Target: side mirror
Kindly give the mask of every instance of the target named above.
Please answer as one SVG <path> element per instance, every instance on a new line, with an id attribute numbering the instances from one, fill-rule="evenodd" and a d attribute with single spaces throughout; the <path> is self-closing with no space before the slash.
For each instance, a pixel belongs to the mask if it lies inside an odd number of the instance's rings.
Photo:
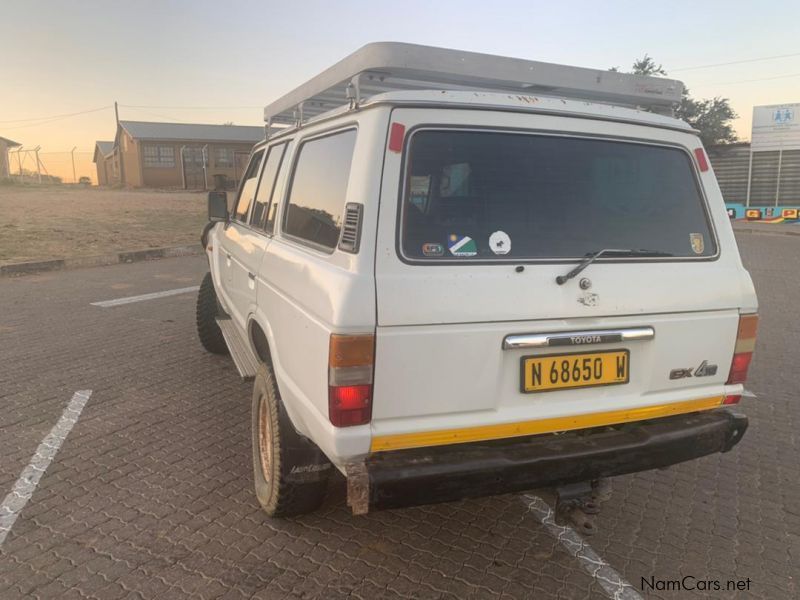
<path id="1" fill-rule="evenodd" d="M 210 191 L 208 195 L 208 213 L 209 221 L 214 222 L 222 221 L 227 222 L 229 218 L 227 206 L 227 193 L 224 191 Z"/>

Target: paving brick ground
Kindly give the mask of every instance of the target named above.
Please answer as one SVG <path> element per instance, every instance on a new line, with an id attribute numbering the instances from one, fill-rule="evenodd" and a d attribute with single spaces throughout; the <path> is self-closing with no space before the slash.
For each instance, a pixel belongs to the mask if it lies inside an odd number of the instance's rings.
<path id="1" fill-rule="evenodd" d="M 205 267 L 203 258 L 191 257 L 0 280 L 0 500 L 5 496 L 76 390 L 93 389 L 89 402 L 0 550 L 0 598 L 112 599 L 215 598 L 606 598 L 604 590 L 529 512 L 522 497 L 514 495 L 352 517 L 345 506 L 343 479 L 334 480 L 324 508 L 297 520 L 273 521 L 262 515 L 253 494 L 249 447 L 249 386 L 240 382 L 229 360 L 204 353 L 194 335 L 192 294 L 109 308 L 90 307 L 89 302 L 198 284 Z M 717 579 L 752 578 L 750 591 L 739 596 L 775 599 L 800 597 L 800 406 L 795 394 L 800 340 L 797 323 L 799 239 L 792 236 L 741 235 L 743 256 L 758 286 L 762 308 L 761 332 L 750 385 L 760 397 L 742 402 L 752 427 L 736 450 L 662 471 L 614 479 L 614 497 L 604 506 L 599 533 L 589 540 L 594 549 L 639 590 L 641 577 Z M 643 596 L 670 598 L 705 595 L 661 591 Z"/>

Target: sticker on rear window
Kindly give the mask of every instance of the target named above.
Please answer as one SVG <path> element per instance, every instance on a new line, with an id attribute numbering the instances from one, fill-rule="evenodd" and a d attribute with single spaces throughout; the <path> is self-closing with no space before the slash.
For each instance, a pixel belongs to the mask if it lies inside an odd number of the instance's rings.
<path id="1" fill-rule="evenodd" d="M 410 179 L 410 203 L 423 213 L 427 212 L 430 187 L 430 175 L 425 176 L 412 176 Z"/>
<path id="2" fill-rule="evenodd" d="M 442 256 L 444 253 L 444 248 L 442 244 L 436 243 L 426 243 L 422 245 L 422 252 L 424 256 Z"/>
<path id="3" fill-rule="evenodd" d="M 504 255 L 509 253 L 511 249 L 511 240 L 507 233 L 503 231 L 494 231 L 489 238 L 489 245 L 492 252 L 496 255 Z"/>
<path id="4" fill-rule="evenodd" d="M 699 233 L 689 233 L 691 247 L 694 253 L 698 255 L 704 253 L 704 238 L 703 234 Z"/>
<path id="5" fill-rule="evenodd" d="M 468 236 L 460 236 L 456 234 L 451 234 L 449 237 L 448 247 L 451 254 L 458 257 L 469 257 L 477 255 L 477 247 L 473 239 Z"/>
<path id="6" fill-rule="evenodd" d="M 440 181 L 439 191 L 442 198 L 457 197 L 464 197 L 469 195 L 469 184 L 471 169 L 469 163 L 460 163 L 443 166 Z"/>

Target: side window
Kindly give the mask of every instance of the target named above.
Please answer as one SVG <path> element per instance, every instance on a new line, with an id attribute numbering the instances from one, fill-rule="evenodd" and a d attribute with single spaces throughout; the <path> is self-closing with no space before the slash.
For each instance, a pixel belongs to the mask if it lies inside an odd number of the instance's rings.
<path id="1" fill-rule="evenodd" d="M 265 150 L 261 149 L 253 155 L 247 168 L 244 175 L 234 215 L 234 219 L 239 221 L 246 222 L 249 209 L 255 194 L 259 170 L 263 156 Z"/>
<path id="2" fill-rule="evenodd" d="M 274 233 L 277 212 L 283 196 L 283 188 L 280 189 L 281 196 L 276 196 L 277 187 L 273 191 L 271 200 L 267 212 L 264 226 L 264 230 L 270 235 Z M 287 155 L 289 146 L 289 141 L 285 145 L 282 159 L 275 180 L 276 187 L 279 176 L 290 168 Z"/>
<path id="3" fill-rule="evenodd" d="M 356 136 L 356 129 L 341 132 L 310 140 L 301 144 L 291 184 L 286 213 L 283 218 L 283 232 L 333 250 L 338 243 L 347 188 Z"/>
<path id="4" fill-rule="evenodd" d="M 143 159 L 144 167 L 167 168 L 173 168 L 175 165 L 175 155 L 173 146 L 148 144 L 143 146 Z"/>
<path id="5" fill-rule="evenodd" d="M 234 155 L 234 151 L 229 148 L 216 147 L 214 152 L 215 166 L 218 168 L 229 168 L 233 167 Z"/>
<path id="6" fill-rule="evenodd" d="M 264 219 L 270 206 L 276 178 L 283 156 L 286 146 L 286 142 L 269 148 L 265 164 L 255 198 L 255 202 L 251 218 L 251 224 L 257 227 L 264 227 Z M 267 232 L 272 233 L 271 226 Z"/>

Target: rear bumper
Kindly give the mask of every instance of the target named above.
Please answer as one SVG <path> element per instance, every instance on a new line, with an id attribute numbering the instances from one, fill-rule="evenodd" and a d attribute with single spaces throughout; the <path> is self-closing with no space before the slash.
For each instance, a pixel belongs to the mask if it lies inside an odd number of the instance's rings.
<path id="1" fill-rule="evenodd" d="M 627 424 L 620 427 L 542 435 L 492 442 L 483 442 L 376 453 L 361 463 L 348 466 L 348 502 L 357 514 L 371 509 L 383 509 L 451 501 L 579 482 L 664 467 L 718 452 L 726 452 L 738 443 L 748 426 L 748 417 L 725 409 L 720 409 Z"/>

